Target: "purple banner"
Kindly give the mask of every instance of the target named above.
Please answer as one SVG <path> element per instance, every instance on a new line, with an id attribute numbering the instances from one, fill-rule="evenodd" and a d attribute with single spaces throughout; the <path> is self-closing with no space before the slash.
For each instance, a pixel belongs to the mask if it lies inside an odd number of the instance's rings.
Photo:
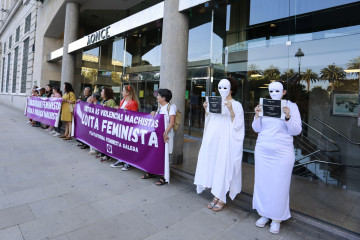
<path id="1" fill-rule="evenodd" d="M 25 112 L 27 117 L 34 120 L 42 123 L 48 125 L 57 127 L 59 122 L 61 106 L 62 104 L 62 98 L 48 98 L 32 97 L 28 97 L 27 101 L 26 110 Z"/>
<path id="2" fill-rule="evenodd" d="M 75 106 L 74 113 L 74 123 L 73 134 L 75 138 L 85 143 L 103 153 L 114 158 L 125 162 L 131 165 L 150 173 L 160 175 L 164 175 L 165 155 L 165 144 L 163 140 L 163 135 L 165 128 L 164 115 L 157 115 L 153 118 L 150 114 L 131 111 L 125 111 L 121 109 L 117 110 L 99 105 L 94 105 L 86 102 L 78 101 Z"/>

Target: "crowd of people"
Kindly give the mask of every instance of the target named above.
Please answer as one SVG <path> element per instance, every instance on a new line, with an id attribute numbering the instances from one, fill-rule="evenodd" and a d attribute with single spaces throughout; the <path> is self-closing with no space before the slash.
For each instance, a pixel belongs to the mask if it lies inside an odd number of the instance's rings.
<path id="1" fill-rule="evenodd" d="M 276 234 L 280 232 L 280 223 L 290 218 L 289 197 L 292 170 L 295 160 L 293 137 L 301 133 L 302 129 L 301 118 L 297 105 L 287 100 L 286 105 L 282 109 L 286 119 L 261 116 L 262 106 L 258 105 L 254 110 L 255 114 L 252 124 L 253 129 L 258 135 L 255 150 L 255 179 L 253 201 L 253 209 L 256 209 L 260 217 L 254 224 L 258 227 L 262 228 L 271 221 L 270 232 Z M 238 84 L 236 80 L 230 77 L 219 81 L 218 88 L 224 109 L 223 114 L 209 113 L 209 104 L 206 100 L 203 105 L 205 109 L 205 127 L 201 147 L 199 152 L 194 183 L 199 194 L 208 188 L 215 197 L 205 206 L 215 212 L 221 211 L 226 205 L 227 193 L 232 201 L 242 189 L 242 169 L 243 143 L 245 135 L 244 124 L 244 113 L 241 103 L 233 99 L 237 92 Z M 65 133 L 61 134 L 61 124 L 56 128 L 43 125 L 30 119 L 29 122 L 35 127 L 41 127 L 66 141 L 71 140 L 72 119 L 73 115 L 72 110 L 76 101 L 74 90 L 70 83 L 64 83 L 63 92 L 57 87 L 52 88 L 49 84 L 44 88 L 33 87 L 32 96 L 62 98 L 61 120 L 65 127 Z M 122 90 L 122 99 L 118 106 L 114 99 L 114 91 L 110 88 L 104 87 L 100 93 L 91 93 L 91 89 L 86 87 L 80 100 L 116 109 L 122 109 L 126 111 L 139 111 L 140 104 L 134 87 L 130 85 L 125 85 Z M 150 115 L 165 114 L 165 131 L 163 135 L 163 141 L 168 143 L 169 155 L 173 152 L 174 131 L 173 127 L 177 110 L 175 105 L 170 103 L 173 93 L 167 89 L 158 89 L 157 94 L 158 109 Z M 282 100 L 286 93 L 286 87 L 280 82 L 273 82 L 268 87 L 270 97 L 274 100 Z M 114 160 L 105 154 L 97 151 L 92 147 L 78 141 L 78 146 L 83 149 L 90 148 L 89 154 L 96 154 L 96 158 L 103 162 Z M 130 165 L 119 160 L 109 166 L 113 168 L 120 168 L 124 171 L 131 169 Z M 163 175 L 155 184 L 159 186 L 166 184 L 167 182 Z M 146 173 L 140 178 L 145 179 L 154 178 L 157 176 L 150 173 Z"/>

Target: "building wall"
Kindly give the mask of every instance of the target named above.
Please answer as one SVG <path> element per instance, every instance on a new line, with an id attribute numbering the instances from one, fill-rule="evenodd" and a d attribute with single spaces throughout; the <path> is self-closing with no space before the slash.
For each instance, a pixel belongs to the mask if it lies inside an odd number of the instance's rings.
<path id="1" fill-rule="evenodd" d="M 5 27 L 2 25 L 0 36 L 0 40 L 2 48 L 1 59 L 1 66 L 3 66 L 3 62 L 5 59 L 5 68 L 0 68 L 1 75 L 5 77 L 0 79 L 0 85 L 3 84 L 3 90 L 0 94 L 0 99 L 8 105 L 23 109 L 25 105 L 26 96 L 31 92 L 33 76 L 34 45 L 35 41 L 37 6 L 36 4 L 23 5 L 22 3 L 13 16 L 6 15 L 8 16 L 3 21 L 9 21 Z M 24 41 L 29 38 L 27 64 L 27 68 L 23 70 L 23 63 Z M 10 62 L 8 92 L 6 90 L 7 70 L 9 58 L 8 60 L 9 52 L 11 55 Z M 14 56 L 16 47 L 18 49 L 17 70 L 14 74 Z M 26 19 L 29 15 L 30 14 L 30 28 L 25 34 L 25 25 Z M 21 91 L 22 83 L 22 77 L 23 71 L 27 71 L 24 74 L 25 80 L 23 84 L 25 84 L 25 91 Z M 20 27 L 19 41 L 16 41 L 16 30 Z M 15 90 L 13 93 L 13 79 L 16 73 Z M 19 6 L 17 1 L 13 1 L 13 8 Z M 10 40 L 9 39 L 10 35 L 12 44 L 9 44 Z M 1 72 L 4 71 L 4 74 Z"/>

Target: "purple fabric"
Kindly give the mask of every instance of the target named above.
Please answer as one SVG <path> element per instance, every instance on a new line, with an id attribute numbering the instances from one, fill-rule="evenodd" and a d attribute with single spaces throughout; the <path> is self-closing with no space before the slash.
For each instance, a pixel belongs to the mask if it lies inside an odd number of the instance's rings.
<path id="1" fill-rule="evenodd" d="M 28 97 L 27 101 L 26 112 L 26 116 L 34 120 L 42 123 L 48 125 L 57 127 L 60 115 L 62 100 L 61 98 L 48 98 L 32 97 Z"/>
<path id="2" fill-rule="evenodd" d="M 114 158 L 122 161 L 150 173 L 160 175 L 164 175 L 165 153 L 165 144 L 163 139 L 163 135 L 165 128 L 164 115 L 157 114 L 154 118 L 149 114 L 131 111 L 125 111 L 121 109 L 117 110 L 99 105 L 94 105 L 86 102 L 78 101 L 75 106 L 74 113 L 74 137 L 103 153 Z"/>

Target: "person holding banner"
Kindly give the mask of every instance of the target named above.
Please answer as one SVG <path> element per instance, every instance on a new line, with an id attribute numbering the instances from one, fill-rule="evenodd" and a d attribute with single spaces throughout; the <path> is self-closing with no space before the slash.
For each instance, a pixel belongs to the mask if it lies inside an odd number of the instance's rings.
<path id="1" fill-rule="evenodd" d="M 61 95 L 60 87 L 56 86 L 54 86 L 51 97 L 55 98 L 59 98 L 63 97 Z M 50 132 L 50 134 L 55 134 L 52 136 L 57 137 L 61 135 L 60 133 L 62 124 L 62 120 L 61 122 L 60 120 L 57 128 L 56 126 L 54 131 Z"/>
<path id="2" fill-rule="evenodd" d="M 114 94 L 112 89 L 107 87 L 104 87 L 101 92 L 101 97 L 103 100 L 99 103 L 105 107 L 115 108 L 116 106 L 116 104 L 113 98 L 114 98 Z M 111 158 L 108 156 L 101 153 L 100 153 L 95 157 L 97 158 L 101 158 L 100 162 L 108 162 Z"/>
<path id="3" fill-rule="evenodd" d="M 65 131 L 64 135 L 59 136 L 65 140 L 71 140 L 72 123 L 73 113 L 70 109 L 70 104 L 75 104 L 76 100 L 76 99 L 73 88 L 71 84 L 67 82 L 65 82 L 63 86 L 64 94 L 62 98 L 61 117 L 61 122 L 62 120 L 65 124 Z"/>
<path id="4" fill-rule="evenodd" d="M 226 203 L 226 196 L 228 191 L 231 199 L 234 199 L 237 194 L 241 192 L 242 184 L 242 176 L 241 172 L 242 166 L 243 144 L 244 136 L 244 113 L 241 103 L 232 98 L 237 93 L 238 85 L 237 81 L 230 77 L 220 81 L 218 85 L 218 89 L 222 99 L 222 105 L 225 111 L 221 113 L 208 113 L 208 101 L 203 104 L 206 113 L 205 118 L 205 122 L 204 133 L 200 150 L 199 152 L 194 183 L 197 187 L 197 193 L 199 194 L 207 188 L 211 188 L 211 192 L 214 196 L 213 200 L 207 204 L 207 208 L 215 212 L 221 211 L 224 207 Z"/>
<path id="5" fill-rule="evenodd" d="M 280 222 L 286 220 L 291 217 L 289 206 L 289 195 L 292 172 L 295 160 L 293 137 L 300 134 L 302 130 L 302 125 L 300 113 L 296 104 L 289 101 L 288 100 L 282 110 L 285 115 L 285 119 L 270 117 L 261 117 L 259 115 L 262 110 L 262 106 L 258 105 L 255 109 L 255 116 L 252 125 L 253 130 L 258 133 L 258 136 L 255 148 L 255 179 L 253 201 L 253 209 L 256 209 L 258 213 L 261 217 L 256 221 L 256 226 L 262 228 L 272 219 L 270 232 L 276 234 L 280 232 Z M 273 100 L 281 100 L 286 93 L 283 84 L 279 82 L 273 82 L 268 87 L 270 95 Z"/>
<path id="6" fill-rule="evenodd" d="M 177 110 L 176 105 L 168 103 L 172 100 L 172 92 L 167 89 L 159 89 L 157 95 L 157 100 L 159 107 L 157 111 L 150 112 L 153 117 L 156 114 L 161 114 L 165 115 L 165 131 L 163 134 L 163 138 L 164 142 L 168 143 L 168 151 L 171 155 L 173 151 L 174 132 L 173 127 L 175 123 L 175 118 Z M 168 180 L 169 176 L 169 163 L 168 160 L 165 164 L 165 175 L 160 177 L 160 178 L 155 184 L 159 186 L 166 184 Z M 146 173 L 140 178 L 144 179 L 153 178 L 156 176 L 154 174 Z"/>
<path id="7" fill-rule="evenodd" d="M 134 111 L 138 111 L 140 104 L 136 94 L 135 89 L 134 87 L 130 85 L 127 85 L 123 87 L 122 95 L 123 99 L 118 107 L 114 107 L 117 109 L 124 109 L 126 112 L 127 110 Z M 130 165 L 126 163 L 124 164 L 122 161 L 118 160 L 115 164 L 111 164 L 112 169 L 113 168 L 122 167 L 122 171 L 126 171 L 130 169 Z"/>

